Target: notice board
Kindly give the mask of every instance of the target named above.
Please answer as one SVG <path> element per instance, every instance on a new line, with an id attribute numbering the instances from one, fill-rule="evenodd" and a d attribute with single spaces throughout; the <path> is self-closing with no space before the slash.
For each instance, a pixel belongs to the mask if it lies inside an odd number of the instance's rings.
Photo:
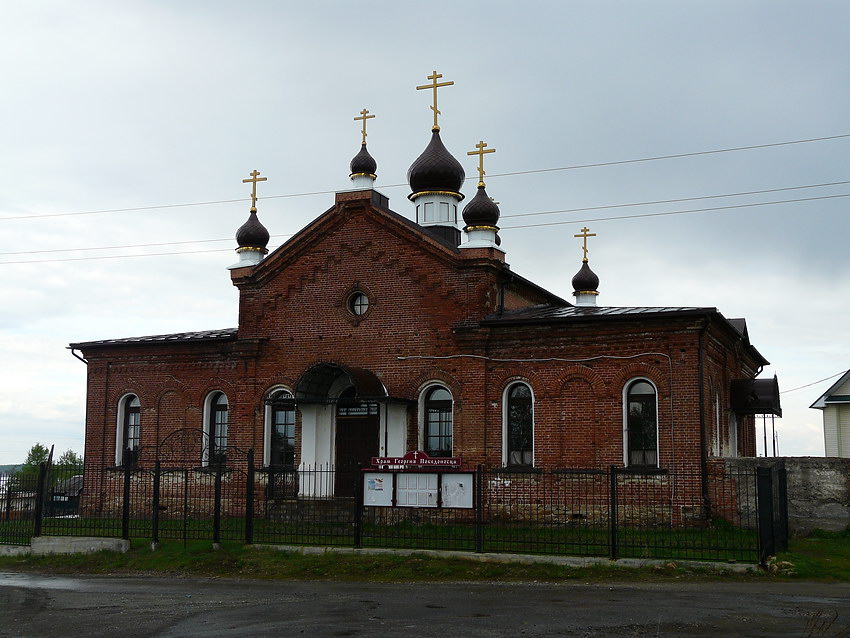
<path id="1" fill-rule="evenodd" d="M 438 473 L 422 473 L 404 472 L 395 474 L 396 484 L 396 505 L 403 507 L 438 507 Z"/>
<path id="2" fill-rule="evenodd" d="M 473 508 L 473 474 L 469 473 L 443 473 L 441 481 L 441 499 L 443 507 L 452 508 Z"/>
<path id="3" fill-rule="evenodd" d="M 388 507 L 392 506 L 393 484 L 394 474 L 387 472 L 367 472 L 364 476 L 364 505 Z"/>

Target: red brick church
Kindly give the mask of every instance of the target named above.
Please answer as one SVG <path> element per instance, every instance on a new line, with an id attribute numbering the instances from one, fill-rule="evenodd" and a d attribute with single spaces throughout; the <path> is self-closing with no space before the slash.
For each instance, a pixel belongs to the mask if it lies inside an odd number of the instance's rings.
<path id="1" fill-rule="evenodd" d="M 197 438 L 197 467 L 227 461 L 230 449 L 254 450 L 258 466 L 281 469 L 325 464 L 343 471 L 368 464 L 374 456 L 399 456 L 416 449 L 433 456 L 461 457 L 465 465 L 522 469 L 629 467 L 678 471 L 703 469 L 709 456 L 755 456 L 754 400 L 759 386 L 754 379 L 767 362 L 750 343 L 744 319 L 728 319 L 711 307 L 611 307 L 597 305 L 599 280 L 587 263 L 587 229 L 582 230 L 586 248 L 569 302 L 524 278 L 509 267 L 498 235 L 499 207 L 485 192 L 483 162 L 486 144 L 478 144 L 480 180 L 474 196 L 462 207 L 464 170 L 441 142 L 435 102 L 431 141 L 408 170 L 412 219 L 391 210 L 388 199 L 373 188 L 377 165 L 367 150 L 363 111 L 363 145 L 351 163 L 352 190 L 338 193 L 332 206 L 272 253 L 266 251 L 269 234 L 258 219 L 256 205 L 257 172 L 252 173 L 253 195 L 249 220 L 237 231 L 239 262 L 230 268 L 231 281 L 239 290 L 239 326 L 234 328 L 70 344 L 89 363 L 85 455 L 89 467 L 118 467 L 140 449 L 155 447 L 178 430 Z M 337 483 L 336 492 L 349 495 L 354 487 Z"/>

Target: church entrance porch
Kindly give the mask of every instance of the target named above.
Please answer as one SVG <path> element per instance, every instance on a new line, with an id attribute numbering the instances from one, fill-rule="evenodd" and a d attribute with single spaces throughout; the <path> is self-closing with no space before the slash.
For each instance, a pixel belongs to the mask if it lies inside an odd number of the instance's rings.
<path id="1" fill-rule="evenodd" d="M 341 396 L 336 412 L 335 452 L 336 459 L 335 468 L 335 496 L 355 497 L 358 484 L 358 474 L 361 468 L 370 466 L 372 458 L 378 455 L 380 424 L 378 403 L 359 402 L 353 399 L 354 388 L 350 388 Z"/>
<path id="2" fill-rule="evenodd" d="M 390 454 L 404 454 L 407 442 L 407 411 L 411 401 L 390 398 L 384 386 L 375 374 L 367 370 L 329 363 L 322 363 L 312 367 L 303 374 L 295 389 L 295 402 L 301 417 L 301 434 L 299 495 L 306 497 L 354 497 L 361 468 L 370 466 L 372 457 Z"/>

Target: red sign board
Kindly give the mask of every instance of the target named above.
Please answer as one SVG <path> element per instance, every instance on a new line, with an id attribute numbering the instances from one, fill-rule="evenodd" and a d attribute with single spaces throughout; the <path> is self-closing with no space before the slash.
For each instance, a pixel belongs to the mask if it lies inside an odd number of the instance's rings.
<path id="1" fill-rule="evenodd" d="M 460 468 L 462 464 L 462 458 L 458 457 L 431 457 L 423 451 L 412 451 L 407 453 L 402 457 L 371 457 L 372 467 L 387 466 L 422 467 L 435 468 Z"/>

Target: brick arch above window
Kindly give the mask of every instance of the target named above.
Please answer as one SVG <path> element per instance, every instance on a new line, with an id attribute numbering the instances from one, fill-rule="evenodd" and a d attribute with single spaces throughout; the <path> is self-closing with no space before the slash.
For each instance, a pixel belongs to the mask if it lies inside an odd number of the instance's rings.
<path id="1" fill-rule="evenodd" d="M 462 384 L 458 378 L 452 374 L 442 369 L 434 369 L 417 376 L 408 387 L 408 391 L 402 396 L 409 396 L 417 400 L 420 395 L 428 386 L 436 384 L 443 385 L 449 390 L 456 404 L 461 401 L 461 394 Z"/>
<path id="2" fill-rule="evenodd" d="M 193 392 L 191 403 L 203 409 L 210 395 L 216 392 L 223 392 L 232 403 L 236 395 L 235 385 L 229 381 L 219 377 L 216 377 L 209 380 L 207 384 L 197 393 Z"/>
<path id="3" fill-rule="evenodd" d="M 502 395 L 508 386 L 514 383 L 524 383 L 530 387 L 537 401 L 551 396 L 551 382 L 547 382 L 544 376 L 536 371 L 524 369 L 517 366 L 508 368 L 490 373 L 488 384 L 493 391 L 498 390 Z"/>
<path id="4" fill-rule="evenodd" d="M 115 390 L 111 391 L 109 397 L 110 405 L 114 407 L 118 404 L 123 397 L 131 394 L 137 396 L 142 404 L 143 408 L 148 407 L 155 403 L 149 393 L 140 391 L 135 387 L 126 387 L 119 390 Z"/>
<path id="5" fill-rule="evenodd" d="M 558 395 L 563 396 L 571 383 L 576 380 L 580 380 L 585 382 L 590 385 L 595 395 L 601 398 L 609 390 L 603 379 L 595 370 L 581 365 L 571 365 L 566 367 L 560 375 L 558 387 Z"/>
<path id="6" fill-rule="evenodd" d="M 666 366 L 660 367 L 638 362 L 633 362 L 626 365 L 618 371 L 611 382 L 610 388 L 618 396 L 620 396 L 626 384 L 632 380 L 639 377 L 645 378 L 651 382 L 655 387 L 659 395 L 659 401 L 665 396 L 669 395 L 670 389 L 669 378 L 670 380 L 670 370 Z"/>

